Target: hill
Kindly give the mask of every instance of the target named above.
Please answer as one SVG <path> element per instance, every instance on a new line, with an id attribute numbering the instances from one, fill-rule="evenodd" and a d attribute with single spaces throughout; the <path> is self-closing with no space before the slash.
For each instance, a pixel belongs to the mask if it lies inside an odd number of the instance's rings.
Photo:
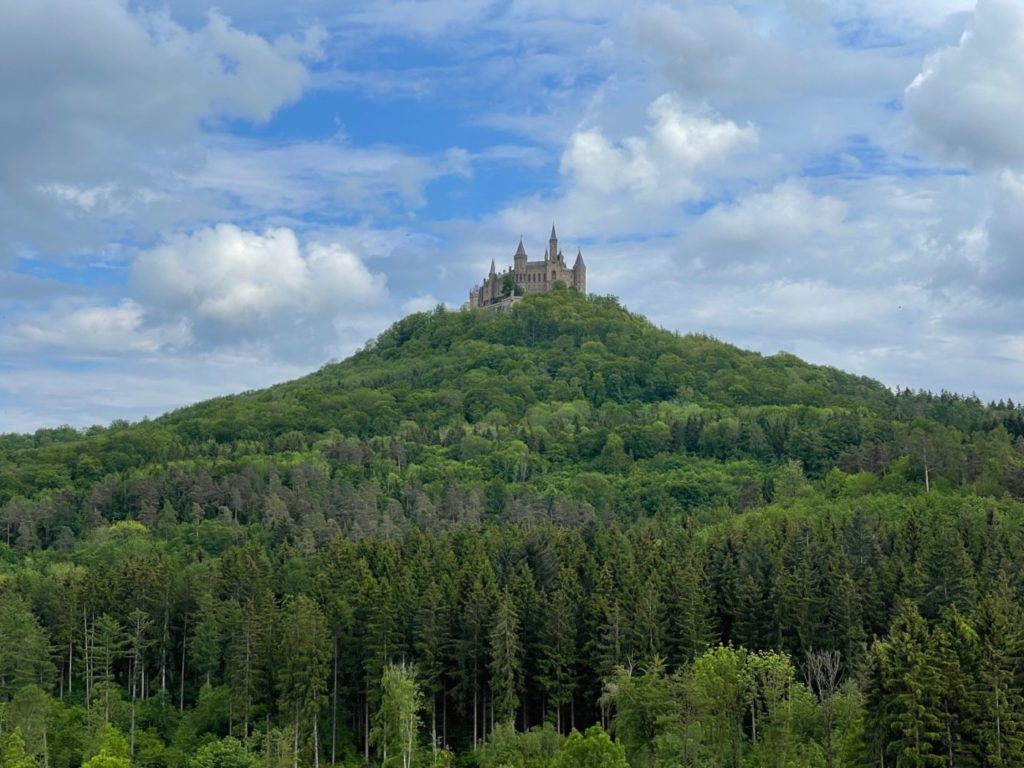
<path id="1" fill-rule="evenodd" d="M 902 391 L 786 355 L 761 356 L 704 336 L 670 334 L 607 299 L 561 291 L 527 298 L 510 314 L 435 311 L 408 316 L 348 360 L 270 389 L 215 399 L 140 423 L 0 436 L 0 734 L 17 725 L 22 743 L 0 750 L 52 768 L 74 768 L 97 754 L 153 768 L 214 764 L 375 763 L 422 741 L 422 765 L 449 759 L 429 745 L 451 745 L 467 765 L 568 765 L 570 751 L 615 749 L 598 730 L 565 742 L 570 727 L 598 723 L 614 730 L 631 765 L 889 765 L 905 759 L 987 765 L 1024 760 L 1022 743 L 999 734 L 1024 726 L 1024 590 L 1019 565 L 1024 549 L 1024 419 L 1014 404 L 984 405 L 975 398 Z M 412 741 L 394 738 L 396 718 L 421 696 L 423 705 Z M 908 722 L 920 722 L 923 736 L 908 743 Z"/>
<path id="2" fill-rule="evenodd" d="M 1015 438 L 1023 431 L 1016 408 L 985 408 L 974 398 L 891 392 L 876 381 L 805 363 L 787 353 L 764 357 L 700 335 L 680 336 L 657 328 L 607 298 L 586 298 L 564 292 L 531 298 L 512 314 L 449 312 L 420 313 L 400 321 L 355 356 L 303 378 L 264 390 L 210 400 L 151 421 L 78 431 L 68 428 L 0 437 L 0 502 L 49 490 L 84 489 L 111 476 L 143 474 L 181 462 L 284 461 L 363 449 L 373 454 L 384 443 L 423 459 L 430 477 L 445 472 L 445 461 L 454 461 L 476 478 L 492 467 L 502 450 L 527 450 L 525 480 L 535 481 L 562 468 L 602 469 L 601 452 L 615 453 L 619 437 L 626 460 L 678 460 L 680 456 L 720 460 L 749 459 L 765 466 L 798 459 L 812 478 L 835 466 L 866 468 L 862 448 L 898 457 L 909 423 L 924 418 L 923 431 L 955 428 L 961 443 L 1002 423 Z M 142 510 L 128 506 L 110 512 L 114 520 L 136 516 Z"/>

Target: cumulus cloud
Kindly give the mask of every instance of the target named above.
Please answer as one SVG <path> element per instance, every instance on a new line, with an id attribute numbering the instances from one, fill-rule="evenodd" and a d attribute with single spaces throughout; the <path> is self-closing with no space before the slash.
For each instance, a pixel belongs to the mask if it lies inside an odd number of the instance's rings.
<path id="1" fill-rule="evenodd" d="M 301 243 L 295 232 L 286 228 L 270 229 L 260 233 L 243 230 L 234 225 L 223 224 L 187 235 L 180 235 L 138 256 L 133 267 L 133 283 L 154 316 L 164 318 L 185 318 L 193 329 L 198 343 L 215 345 L 257 339 L 287 343 L 286 338 L 300 339 L 307 344 L 328 343 L 335 316 L 371 307 L 387 298 L 384 276 L 371 273 L 358 256 L 340 244 L 328 242 Z"/>
<path id="2" fill-rule="evenodd" d="M 0 334 L 0 347 L 10 352 L 41 349 L 70 351 L 82 359 L 140 354 L 152 354 L 186 346 L 192 341 L 186 323 L 180 322 L 157 326 L 147 326 L 144 308 L 136 301 L 125 299 L 113 306 L 90 303 L 83 300 L 61 303 L 48 311 L 23 318 L 8 331 Z"/>
<path id="3" fill-rule="evenodd" d="M 704 194 L 703 177 L 733 154 L 757 145 L 758 133 L 753 125 L 740 125 L 707 112 L 688 110 L 669 93 L 653 100 L 647 109 L 648 121 L 643 133 L 614 141 L 600 127 L 582 127 L 572 134 L 561 157 L 560 167 L 563 183 L 562 198 L 553 204 L 537 199 L 519 200 L 500 214 L 510 231 L 521 231 L 554 213 L 567 229 L 605 235 L 633 231 L 639 226 L 649 227 L 676 216 L 679 204 L 698 199 Z"/>
<path id="4" fill-rule="evenodd" d="M 834 249 L 834 241 L 845 223 L 848 207 L 841 199 L 828 195 L 816 195 L 801 181 L 789 179 L 764 192 L 755 192 L 733 203 L 715 206 L 698 220 L 689 235 L 688 242 L 702 269 L 715 270 L 740 264 L 745 270 L 755 266 L 759 271 L 778 272 L 786 269 L 785 264 L 795 257 L 800 258 L 799 268 L 806 273 L 808 255 L 819 249 Z"/>
<path id="5" fill-rule="evenodd" d="M 166 12 L 134 12 L 121 0 L 49 0 L 0 4 L 0 130 L 0 248 L 38 250 L 83 248 L 86 232 L 101 242 L 104 216 L 122 214 L 126 205 L 140 203 L 140 190 L 165 184 L 169 169 L 189 159 L 172 154 L 209 124 L 225 119 L 267 120 L 279 107 L 298 98 L 309 83 L 306 60 L 317 57 L 322 33 L 313 27 L 299 37 L 282 36 L 273 41 L 236 29 L 226 17 L 212 11 L 198 29 L 188 29 L 174 22 Z"/>
<path id="6" fill-rule="evenodd" d="M 906 89 L 905 99 L 908 112 L 924 141 L 946 158 L 982 169 L 999 168 L 1024 168 L 1024 6 L 1016 0 L 979 0 L 973 16 L 958 45 L 940 51 L 927 58 L 921 71 Z"/>
<path id="7" fill-rule="evenodd" d="M 725 156 L 738 146 L 757 143 L 757 130 L 752 126 L 738 126 L 734 123 L 685 112 L 672 96 L 665 94 L 654 101 L 648 110 L 651 121 L 645 137 L 629 137 L 616 146 L 598 130 L 582 130 L 573 135 L 562 158 L 561 171 L 585 192 L 598 195 L 626 194 L 659 199 L 668 204 L 676 203 L 699 194 L 700 189 L 694 177 L 695 171 Z"/>

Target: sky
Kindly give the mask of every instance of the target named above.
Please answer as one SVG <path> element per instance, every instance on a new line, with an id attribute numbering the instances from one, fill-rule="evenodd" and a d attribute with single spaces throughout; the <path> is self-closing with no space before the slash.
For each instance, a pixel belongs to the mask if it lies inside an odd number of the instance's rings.
<path id="1" fill-rule="evenodd" d="M 612 295 L 666 329 L 707 334 L 768 355 L 783 350 L 897 386 L 1024 400 L 1024 4 L 1014 0 L 782 0 L 725 2 L 617 0 L 221 0 L 214 9 L 204 0 L 11 0 L 0 7 L 0 433 L 139 420 L 212 396 L 259 388 L 343 359 L 410 311 L 462 305 L 491 264 L 509 265 L 521 234 L 531 259 L 540 259 L 553 221 L 566 254 L 583 249 L 590 292 Z"/>

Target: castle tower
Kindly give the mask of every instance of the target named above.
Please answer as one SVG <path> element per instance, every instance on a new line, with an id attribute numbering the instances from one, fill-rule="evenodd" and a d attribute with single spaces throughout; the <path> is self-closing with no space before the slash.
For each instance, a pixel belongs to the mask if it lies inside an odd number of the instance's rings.
<path id="1" fill-rule="evenodd" d="M 578 249 L 578 253 L 572 269 L 573 275 L 573 283 L 575 288 L 581 293 L 586 293 L 586 266 L 583 259 L 581 249 Z"/>
<path id="2" fill-rule="evenodd" d="M 554 262 L 558 261 L 558 241 L 554 223 L 552 226 L 549 242 L 549 247 L 548 252 L 550 261 Z"/>
<path id="3" fill-rule="evenodd" d="M 523 243 L 522 238 L 520 238 L 518 246 L 514 256 L 514 271 L 517 277 L 517 280 L 521 279 L 521 275 L 526 271 L 527 255 Z"/>

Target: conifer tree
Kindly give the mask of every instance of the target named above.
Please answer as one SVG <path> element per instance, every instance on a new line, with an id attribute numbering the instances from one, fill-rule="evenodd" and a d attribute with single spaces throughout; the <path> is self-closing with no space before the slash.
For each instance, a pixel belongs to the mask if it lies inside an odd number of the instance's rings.
<path id="1" fill-rule="evenodd" d="M 294 731 L 293 742 L 293 766 L 298 767 L 300 738 L 308 732 L 312 739 L 312 762 L 318 767 L 320 753 L 319 722 L 320 712 L 325 702 L 330 651 L 329 637 L 325 619 L 318 605 L 305 595 L 288 598 L 281 615 L 280 655 L 277 668 L 282 711 L 288 714 Z"/>
<path id="2" fill-rule="evenodd" d="M 999 768 L 1024 764 L 1024 700 L 1022 696 L 1021 681 L 1024 674 L 1024 611 L 1014 602 L 1008 581 L 1002 576 L 995 584 L 991 593 L 979 605 L 973 618 L 979 641 L 979 737 L 984 765 Z"/>
<path id="3" fill-rule="evenodd" d="M 522 670 L 522 651 L 519 633 L 519 624 L 514 603 L 507 588 L 502 593 L 493 616 L 493 621 L 489 637 L 491 657 L 490 664 L 493 704 L 496 720 L 503 723 L 512 722 L 517 708 Z"/>

